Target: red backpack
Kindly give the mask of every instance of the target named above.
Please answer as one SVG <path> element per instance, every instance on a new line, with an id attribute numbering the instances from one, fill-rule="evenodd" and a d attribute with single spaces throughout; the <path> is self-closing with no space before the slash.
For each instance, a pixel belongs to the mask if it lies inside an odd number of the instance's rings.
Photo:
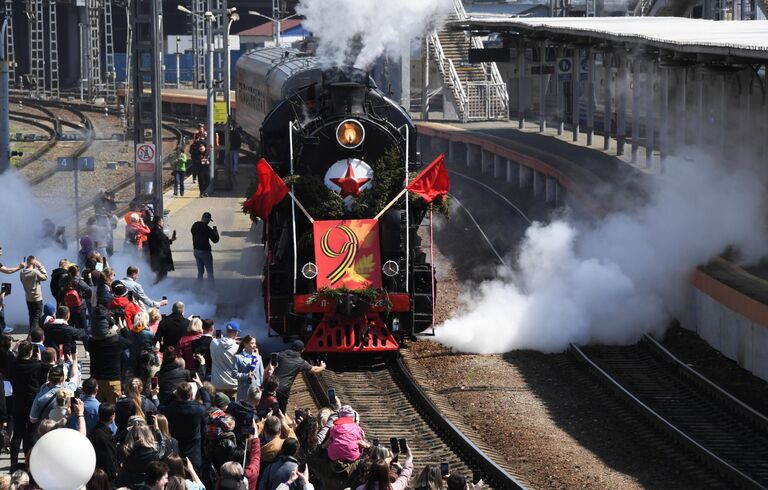
<path id="1" fill-rule="evenodd" d="M 81 298 L 77 290 L 73 288 L 66 290 L 63 300 L 64 305 L 71 309 L 74 308 L 76 309 L 80 307 L 81 303 Z"/>

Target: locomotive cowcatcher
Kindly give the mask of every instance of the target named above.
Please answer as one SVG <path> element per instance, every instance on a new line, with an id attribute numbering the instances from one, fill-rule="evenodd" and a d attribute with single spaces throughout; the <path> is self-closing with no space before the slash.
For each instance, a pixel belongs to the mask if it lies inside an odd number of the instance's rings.
<path id="1" fill-rule="evenodd" d="M 295 49 L 265 48 L 242 55 L 237 64 L 237 121 L 248 141 L 292 190 L 293 197 L 282 199 L 263 222 L 265 255 L 263 293 L 268 328 L 286 338 L 302 338 L 308 352 L 372 352 L 397 350 L 403 339 L 433 328 L 435 282 L 429 246 L 422 247 L 420 235 L 431 234 L 431 207 L 417 196 L 403 192 L 409 173 L 418 172 L 423 164 L 417 162 L 415 125 L 405 110 L 379 90 L 371 77 L 364 71 L 350 67 L 324 67 L 317 58 Z"/>

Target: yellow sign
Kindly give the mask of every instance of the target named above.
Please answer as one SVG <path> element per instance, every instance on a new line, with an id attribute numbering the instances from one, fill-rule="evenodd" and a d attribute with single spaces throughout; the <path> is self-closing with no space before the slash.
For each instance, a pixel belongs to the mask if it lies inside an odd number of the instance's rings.
<path id="1" fill-rule="evenodd" d="M 227 109 L 226 102 L 214 102 L 214 124 L 219 125 L 223 125 L 227 123 Z"/>

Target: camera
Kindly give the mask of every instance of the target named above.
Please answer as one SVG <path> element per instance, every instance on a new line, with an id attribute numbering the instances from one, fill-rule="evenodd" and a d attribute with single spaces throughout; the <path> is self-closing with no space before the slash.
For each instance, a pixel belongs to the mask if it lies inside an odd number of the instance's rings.
<path id="1" fill-rule="evenodd" d="M 12 287 L 12 283 L 3 283 L 0 287 L 0 292 L 4 293 L 6 296 L 11 294 Z"/>

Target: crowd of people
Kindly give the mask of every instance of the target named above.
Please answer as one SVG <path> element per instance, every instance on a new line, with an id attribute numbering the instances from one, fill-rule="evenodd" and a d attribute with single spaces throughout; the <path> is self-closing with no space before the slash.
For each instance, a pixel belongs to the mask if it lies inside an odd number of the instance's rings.
<path id="1" fill-rule="evenodd" d="M 0 488 L 36 488 L 27 466 L 31 449 L 44 434 L 62 428 L 74 429 L 89 438 L 96 455 L 96 470 L 86 488 L 217 489 L 269 490 L 312 489 L 401 490 L 407 488 L 471 488 L 460 475 L 443 475 L 438 467 L 428 465 L 413 479 L 414 460 L 406 441 L 393 445 L 367 439 L 360 425 L 360 415 L 334 395 L 332 405 L 315 412 L 303 408 L 287 413 L 290 390 L 297 375 L 303 371 L 319 372 L 325 369 L 323 361 L 314 366 L 303 358 L 304 343 L 297 339 L 286 349 L 263 358 L 255 338 L 245 334 L 234 319 L 218 330 L 215 321 L 192 314 L 180 300 L 173 303 L 169 314 L 160 314 L 160 309 L 169 305 L 167 298 L 148 297 L 141 283 L 140 267 L 129 266 L 121 280 L 109 266 L 98 270 L 90 256 L 83 269 L 63 258 L 50 273 L 35 257 L 28 257 L 24 264 L 0 269 L 5 274 L 21 273 L 30 316 L 28 337 L 16 342 L 6 333 L 0 339 L 0 419 L 11 456 L 11 475 L 0 478 Z M 52 301 L 44 303 L 42 284 L 49 281 Z M 81 364 L 85 355 L 89 361 L 89 376 L 84 378 Z"/>

